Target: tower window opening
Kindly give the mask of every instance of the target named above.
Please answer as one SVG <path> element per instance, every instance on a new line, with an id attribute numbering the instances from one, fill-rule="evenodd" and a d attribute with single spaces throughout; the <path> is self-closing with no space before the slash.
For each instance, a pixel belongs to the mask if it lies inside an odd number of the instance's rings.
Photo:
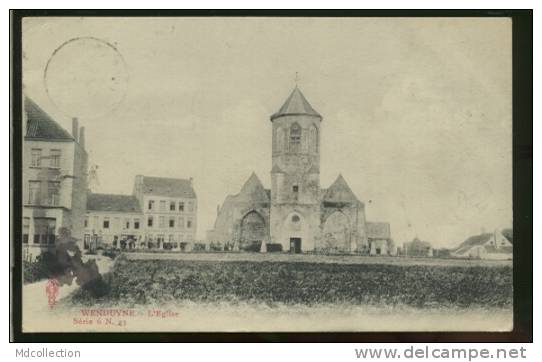
<path id="1" fill-rule="evenodd" d="M 299 187 L 298 185 L 294 185 L 293 187 L 293 191 L 294 193 L 298 193 L 299 191 Z"/>
<path id="2" fill-rule="evenodd" d="M 290 152 L 299 152 L 300 150 L 301 138 L 301 128 L 298 123 L 294 123 L 291 128 L 290 131 Z"/>

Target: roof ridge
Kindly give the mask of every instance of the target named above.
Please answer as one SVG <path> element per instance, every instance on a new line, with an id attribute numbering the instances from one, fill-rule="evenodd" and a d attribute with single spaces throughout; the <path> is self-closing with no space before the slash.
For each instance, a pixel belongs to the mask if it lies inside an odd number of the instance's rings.
<path id="1" fill-rule="evenodd" d="M 190 181 L 190 178 L 184 178 L 168 177 L 156 176 L 152 176 L 142 175 L 144 179 L 145 178 L 151 178 L 167 180 L 175 180 Z"/>

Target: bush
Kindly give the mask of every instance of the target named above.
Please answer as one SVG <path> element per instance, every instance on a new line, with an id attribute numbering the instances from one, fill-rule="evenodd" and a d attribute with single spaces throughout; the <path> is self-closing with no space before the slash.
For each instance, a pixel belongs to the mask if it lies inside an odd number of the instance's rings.
<path id="1" fill-rule="evenodd" d="M 110 258 L 114 260 L 117 256 L 121 254 L 120 250 L 111 248 L 104 251 L 102 255 Z"/>
<path id="2" fill-rule="evenodd" d="M 220 242 L 215 242 L 217 243 L 211 242 L 210 244 L 210 248 L 208 248 L 212 251 L 224 251 L 224 248 Z"/>
<path id="3" fill-rule="evenodd" d="M 136 303 L 149 303 L 170 302 L 175 300 L 206 301 L 257 301 L 267 303 L 279 302 L 289 304 L 344 303 L 371 305 L 407 305 L 421 308 L 428 307 L 511 307 L 513 296 L 511 266 L 446 266 L 375 264 L 346 264 L 295 262 L 237 262 L 153 260 L 124 260 L 116 260 L 113 270 L 105 279 L 106 286 L 97 281 L 96 294 L 105 293 L 99 299 L 84 290 L 75 294 L 75 301 L 93 304 L 99 301 L 110 303 L 132 301 Z"/>
<path id="4" fill-rule="evenodd" d="M 248 252 L 260 252 L 262 243 L 262 241 L 242 241 L 244 242 L 240 242 L 240 247 L 239 245 L 240 250 Z"/>
<path id="5" fill-rule="evenodd" d="M 48 278 L 48 266 L 39 259 L 33 262 L 27 261 L 23 261 L 23 273 L 24 283 L 31 283 Z"/>
<path id="6" fill-rule="evenodd" d="M 56 255 L 49 251 L 45 251 L 36 257 L 36 260 L 32 262 L 26 261 L 23 262 L 23 277 L 25 283 L 33 283 L 44 279 L 55 278 L 65 273 L 65 266 L 61 265 Z"/>
<path id="7" fill-rule="evenodd" d="M 266 247 L 267 252 L 282 252 L 283 250 L 282 244 L 278 243 L 268 243 L 267 242 Z"/>
<path id="8" fill-rule="evenodd" d="M 203 243 L 198 242 L 194 243 L 192 250 L 195 251 L 205 251 L 206 249 L 206 244 L 204 243 Z"/>

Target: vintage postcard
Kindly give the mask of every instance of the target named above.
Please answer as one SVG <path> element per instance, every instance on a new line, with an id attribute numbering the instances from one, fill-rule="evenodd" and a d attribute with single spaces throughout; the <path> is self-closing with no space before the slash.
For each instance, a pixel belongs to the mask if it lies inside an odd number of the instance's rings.
<path id="1" fill-rule="evenodd" d="M 509 18 L 263 17 L 23 17 L 22 21 L 22 254 L 22 332 L 250 332 L 511 331 L 513 326 L 512 91 L 512 22 Z"/>

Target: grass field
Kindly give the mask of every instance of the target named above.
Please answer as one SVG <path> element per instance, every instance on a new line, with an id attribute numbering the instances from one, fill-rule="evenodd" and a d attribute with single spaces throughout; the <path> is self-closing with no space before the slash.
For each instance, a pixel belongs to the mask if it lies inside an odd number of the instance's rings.
<path id="1" fill-rule="evenodd" d="M 402 257 L 380 256 L 354 255 L 333 255 L 311 254 L 269 253 L 214 253 L 210 252 L 198 253 L 152 253 L 139 252 L 135 253 L 126 253 L 125 256 L 130 260 L 167 260 L 190 261 L 238 261 L 261 262 L 298 262 L 336 264 L 378 264 L 411 265 L 446 266 L 512 266 L 512 260 L 492 260 L 470 259 L 445 259 L 421 257 Z"/>
<path id="2" fill-rule="evenodd" d="M 80 290 L 73 295 L 72 301 L 78 304 L 98 304 L 149 305 L 193 302 L 200 303 L 257 303 L 272 307 L 276 305 L 300 305 L 313 306 L 338 304 L 342 305 L 388 307 L 403 306 L 415 308 L 512 308 L 512 268 L 510 262 L 475 262 L 452 260 L 356 257 L 328 257 L 312 255 L 294 256 L 290 255 L 230 254 L 211 255 L 207 254 L 172 254 L 162 254 L 144 255 L 132 254 L 118 259 L 111 272 L 105 275 L 106 286 L 105 295 L 99 298 L 93 297 L 87 290 Z"/>

